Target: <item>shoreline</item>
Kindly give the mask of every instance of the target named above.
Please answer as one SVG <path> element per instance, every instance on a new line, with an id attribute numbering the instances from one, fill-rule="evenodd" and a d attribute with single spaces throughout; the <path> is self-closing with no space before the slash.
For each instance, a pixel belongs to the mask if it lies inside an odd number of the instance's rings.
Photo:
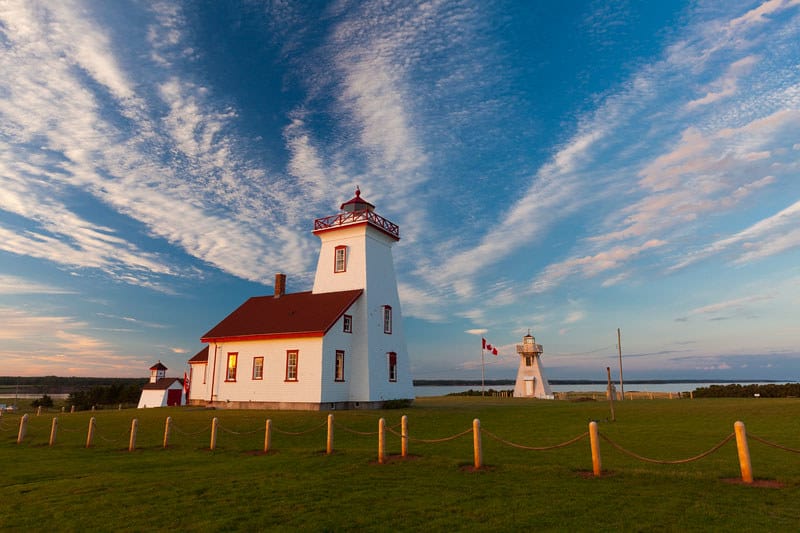
<path id="1" fill-rule="evenodd" d="M 693 379 L 637 379 L 625 380 L 624 384 L 636 385 L 645 384 L 687 384 L 710 383 L 730 384 L 743 383 L 789 383 L 793 380 L 761 379 Z M 444 379 L 414 379 L 413 386 L 481 386 L 482 382 L 485 386 L 496 385 L 515 385 L 515 379 L 493 379 L 489 380 L 459 379 L 448 380 Z M 607 385 L 608 380 L 568 379 L 548 379 L 549 384 L 554 385 Z M 612 381 L 613 385 L 618 385 L 619 381 Z"/>

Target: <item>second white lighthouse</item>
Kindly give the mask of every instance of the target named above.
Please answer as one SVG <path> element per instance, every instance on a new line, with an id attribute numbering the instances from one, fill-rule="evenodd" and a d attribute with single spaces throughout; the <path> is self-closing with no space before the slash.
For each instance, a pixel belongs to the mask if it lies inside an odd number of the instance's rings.
<path id="1" fill-rule="evenodd" d="M 513 395 L 516 397 L 523 397 L 549 399 L 554 399 L 548 382 L 544 375 L 541 365 L 541 356 L 543 349 L 541 344 L 537 344 L 535 338 L 529 333 L 523 337 L 523 343 L 516 346 L 516 350 L 520 357 L 520 362 Z"/>

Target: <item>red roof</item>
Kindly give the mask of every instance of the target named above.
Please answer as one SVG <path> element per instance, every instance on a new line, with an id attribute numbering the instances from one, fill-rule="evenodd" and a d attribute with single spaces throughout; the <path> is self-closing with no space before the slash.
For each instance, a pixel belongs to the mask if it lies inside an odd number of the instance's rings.
<path id="1" fill-rule="evenodd" d="M 361 193 L 359 188 L 356 188 L 355 195 L 356 196 L 344 203 L 340 206 L 340 210 L 345 211 L 353 211 L 370 210 L 374 209 L 374 205 L 361 198 L 360 195 Z"/>
<path id="2" fill-rule="evenodd" d="M 157 363 L 151 367 L 150 368 L 149 370 L 167 370 L 167 366 L 166 368 L 159 360 L 158 363 Z"/>
<path id="3" fill-rule="evenodd" d="M 208 344 L 196 354 L 188 361 L 190 364 L 195 363 L 199 363 L 208 362 L 209 348 Z"/>
<path id="4" fill-rule="evenodd" d="M 200 338 L 202 342 L 211 342 L 223 340 L 251 340 L 274 337 L 307 337 L 324 335 L 363 293 L 362 289 L 316 294 L 309 291 L 284 295 L 279 298 L 272 296 L 252 297 Z"/>
<path id="5" fill-rule="evenodd" d="M 162 378 L 153 383 L 148 383 L 143 386 L 143 390 L 166 390 L 177 381 L 178 383 L 183 384 L 183 380 L 179 378 Z"/>

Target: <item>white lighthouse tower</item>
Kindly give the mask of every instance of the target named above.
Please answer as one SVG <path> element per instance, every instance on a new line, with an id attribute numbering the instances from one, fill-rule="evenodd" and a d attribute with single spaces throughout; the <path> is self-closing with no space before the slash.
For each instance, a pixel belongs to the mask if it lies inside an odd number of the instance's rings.
<path id="1" fill-rule="evenodd" d="M 362 198 L 358 187 L 353 198 L 340 206 L 341 213 L 315 220 L 313 233 L 321 239 L 321 245 L 312 293 L 317 294 L 358 289 L 363 289 L 363 295 L 355 305 L 361 307 L 352 313 L 353 344 L 354 365 L 360 369 L 358 373 L 369 377 L 350 384 L 352 398 L 368 398 L 372 401 L 383 399 L 414 398 L 413 382 L 403 329 L 402 316 L 391 252 L 392 245 L 400 240 L 399 227 L 376 213 L 372 204 Z"/>
<path id="2" fill-rule="evenodd" d="M 514 397 L 531 397 L 547 399 L 552 399 L 553 397 L 549 384 L 543 373 L 540 360 L 543 349 L 541 344 L 537 344 L 534 337 L 529 333 L 523 337 L 523 343 L 516 346 L 516 350 L 520 357 L 520 364 L 515 384 L 514 393 Z"/>

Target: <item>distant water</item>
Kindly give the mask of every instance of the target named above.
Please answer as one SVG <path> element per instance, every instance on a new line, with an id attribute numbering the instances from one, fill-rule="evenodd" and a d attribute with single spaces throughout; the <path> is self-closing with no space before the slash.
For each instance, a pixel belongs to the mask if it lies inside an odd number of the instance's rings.
<path id="1" fill-rule="evenodd" d="M 712 385 L 729 385 L 738 383 L 702 382 L 661 382 L 659 383 L 640 383 L 625 385 L 625 392 L 673 392 L 673 393 L 694 391 L 695 389 L 708 387 Z M 444 386 L 436 385 L 432 386 L 420 385 L 414 386 L 415 395 L 419 397 L 434 396 L 442 396 L 453 393 L 464 392 L 471 389 L 479 391 L 482 386 L 478 385 L 448 385 Z M 556 392 L 605 392 L 606 384 L 567 384 L 565 385 L 551 385 L 551 391 Z M 513 390 L 514 384 L 506 385 L 487 385 L 484 390 Z M 786 382 L 757 382 L 738 382 L 742 385 L 757 384 L 781 384 Z M 619 392 L 619 382 L 614 383 Z"/>

